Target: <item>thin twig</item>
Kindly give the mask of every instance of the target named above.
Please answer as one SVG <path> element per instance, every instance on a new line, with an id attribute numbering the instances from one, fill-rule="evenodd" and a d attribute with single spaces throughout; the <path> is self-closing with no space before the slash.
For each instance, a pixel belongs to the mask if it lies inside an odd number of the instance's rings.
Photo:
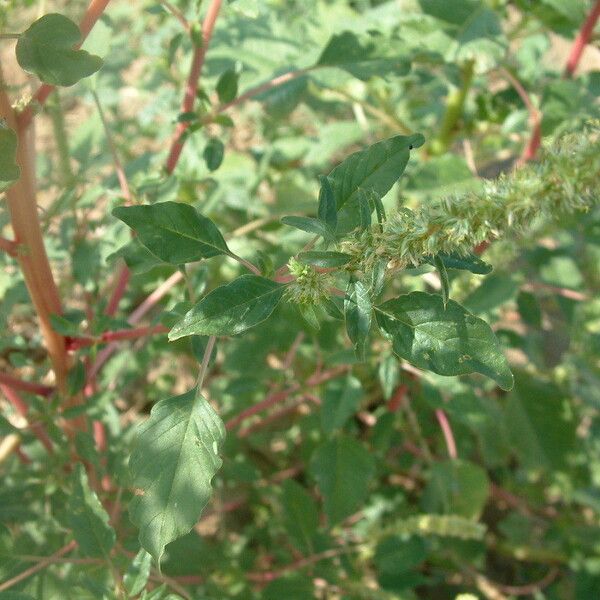
<path id="1" fill-rule="evenodd" d="M 443 433 L 449 457 L 453 460 L 457 458 L 457 450 L 455 441 L 451 426 L 445 412 L 441 409 L 436 409 L 435 414 L 441 429 Z"/>
<path id="2" fill-rule="evenodd" d="M 125 199 L 127 204 L 132 203 L 132 196 L 123 165 L 119 155 L 118 150 L 97 93 L 95 89 L 92 89 L 92 95 L 106 136 L 122 195 Z"/>
<path id="3" fill-rule="evenodd" d="M 55 388 L 41 384 L 25 381 L 4 373 L 0 372 L 0 383 L 14 389 L 31 393 L 42 396 L 49 396 L 55 392 Z"/>
<path id="4" fill-rule="evenodd" d="M 69 543 L 49 557 L 43 559 L 38 563 L 27 569 L 21 573 L 0 584 L 0 592 L 4 591 L 10 588 L 52 564 L 66 554 L 72 551 L 78 544 L 74 541 L 69 542 Z"/>
<path id="5" fill-rule="evenodd" d="M 208 338 L 207 344 L 204 353 L 203 358 L 200 369 L 197 382 L 197 386 L 198 390 L 201 390 L 208 368 L 210 360 L 216 340 L 216 336 L 213 335 Z"/>
<path id="6" fill-rule="evenodd" d="M 500 71 L 516 90 L 529 112 L 529 120 L 531 131 L 530 138 L 523 150 L 521 156 L 517 162 L 517 166 L 521 166 L 535 157 L 541 144 L 541 128 L 542 114 L 535 106 L 531 100 L 529 95 L 518 79 L 506 68 L 501 67 Z"/>
<path id="7" fill-rule="evenodd" d="M 15 390 L 10 387 L 0 384 L 0 389 L 13 407 L 27 422 L 32 432 L 39 440 L 49 453 L 53 453 L 53 445 L 43 425 L 39 423 L 30 423 L 28 419 L 29 406 L 27 404 L 19 395 Z"/>
<path id="8" fill-rule="evenodd" d="M 591 38 L 596 23 L 600 17 L 600 0 L 597 1 L 585 20 L 574 42 L 567 61 L 564 73 L 564 77 L 572 77 L 578 66 L 584 50 Z"/>
<path id="9" fill-rule="evenodd" d="M 181 106 L 180 113 L 192 112 L 193 108 L 199 81 L 207 50 L 211 39 L 217 17 L 221 6 L 222 0 L 212 0 L 202 25 L 202 45 L 195 48 L 191 66 L 186 85 L 184 97 Z M 166 164 L 166 170 L 169 174 L 173 172 L 176 166 L 183 148 L 184 139 L 183 135 L 189 126 L 189 122 L 179 122 L 175 131 Z"/>

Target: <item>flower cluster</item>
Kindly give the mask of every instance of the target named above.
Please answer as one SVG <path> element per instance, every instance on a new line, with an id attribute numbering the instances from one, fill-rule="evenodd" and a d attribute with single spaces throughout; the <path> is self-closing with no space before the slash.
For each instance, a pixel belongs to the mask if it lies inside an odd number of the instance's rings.
<path id="1" fill-rule="evenodd" d="M 317 271 L 314 267 L 302 263 L 292 257 L 287 265 L 290 273 L 294 278 L 293 282 L 289 285 L 286 292 L 288 299 L 297 304 L 311 306 L 318 305 L 330 296 L 330 289 L 334 282 L 331 275 Z"/>
<path id="2" fill-rule="evenodd" d="M 531 231 L 552 219 L 557 219 L 574 212 L 587 210 L 598 201 L 598 174 L 600 170 L 600 129 L 596 127 L 585 132 L 563 136 L 542 150 L 539 162 L 525 166 L 492 182 L 486 182 L 482 190 L 443 198 L 415 209 L 402 208 L 390 217 L 382 231 L 378 226 L 361 232 L 354 237 L 343 242 L 343 251 L 353 255 L 360 270 L 371 271 L 378 260 L 386 259 L 391 269 L 422 263 L 424 257 L 442 253 L 468 254 L 479 244 L 513 233 L 520 234 Z"/>

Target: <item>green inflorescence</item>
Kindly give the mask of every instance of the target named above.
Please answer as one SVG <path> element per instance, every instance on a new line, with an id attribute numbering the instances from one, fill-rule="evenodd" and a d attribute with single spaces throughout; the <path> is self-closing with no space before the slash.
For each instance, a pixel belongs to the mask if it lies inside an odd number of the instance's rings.
<path id="1" fill-rule="evenodd" d="M 442 253 L 468 254 L 479 244 L 513 233 L 518 235 L 534 229 L 544 223 L 578 211 L 585 211 L 598 202 L 598 188 L 600 168 L 600 127 L 595 125 L 583 133 L 564 135 L 541 151 L 539 163 L 530 164 L 485 184 L 483 190 L 447 197 L 415 209 L 402 208 L 390 217 L 382 229 L 378 224 L 342 242 L 342 250 L 354 256 L 353 267 L 366 272 L 371 271 L 376 263 L 383 259 L 388 261 L 388 268 L 394 269 L 421 264 L 425 257 Z"/>
<path id="2" fill-rule="evenodd" d="M 288 299 L 298 304 L 308 306 L 315 306 L 320 304 L 330 296 L 330 289 L 334 282 L 331 275 L 317 271 L 314 267 L 301 263 L 292 257 L 288 263 L 288 269 L 294 280 L 289 286 L 286 293 Z"/>
<path id="3" fill-rule="evenodd" d="M 392 525 L 386 528 L 386 534 L 403 535 L 410 535 L 452 537 L 463 539 L 481 540 L 484 538 L 486 531 L 485 525 L 457 515 L 447 515 L 423 514 L 413 516 L 396 522 Z"/>

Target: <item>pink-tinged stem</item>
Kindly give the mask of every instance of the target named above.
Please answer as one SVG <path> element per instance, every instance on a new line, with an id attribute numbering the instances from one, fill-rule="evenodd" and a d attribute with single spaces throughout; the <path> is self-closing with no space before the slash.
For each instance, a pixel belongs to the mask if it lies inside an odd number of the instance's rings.
<path id="1" fill-rule="evenodd" d="M 0 237 L 0 250 L 2 250 L 11 256 L 16 258 L 18 251 L 18 245 L 15 241 L 9 240 L 5 238 Z"/>
<path id="2" fill-rule="evenodd" d="M 288 72 L 278 76 L 269 81 L 250 89 L 233 100 L 217 107 L 211 115 L 207 117 L 207 120 L 211 120 L 216 115 L 242 103 L 262 93 L 289 82 L 299 77 L 308 73 L 309 69 L 300 69 L 300 70 Z"/>
<path id="3" fill-rule="evenodd" d="M 175 285 L 183 279 L 182 273 L 178 270 L 166 280 L 153 292 L 136 308 L 128 319 L 128 323 L 132 325 L 136 325 Z M 111 342 L 108 346 L 98 353 L 96 360 L 90 369 L 87 376 L 88 381 L 93 380 L 101 368 L 115 351 L 118 347 L 117 342 Z"/>
<path id="4" fill-rule="evenodd" d="M 445 413 L 442 409 L 437 409 L 435 412 L 438 422 L 443 433 L 449 457 L 454 460 L 458 457 L 456 445 L 453 433 L 448 419 Z"/>
<path id="5" fill-rule="evenodd" d="M 195 49 L 189 74 L 186 85 L 185 94 L 181 106 L 181 113 L 190 112 L 193 110 L 194 103 L 199 80 L 207 51 L 222 2 L 222 0 L 212 0 L 202 25 L 202 45 Z M 166 169 L 169 174 L 173 172 L 179 159 L 183 146 L 183 141 L 182 136 L 190 123 L 182 122 L 178 124 L 172 140 L 169 154 L 166 165 Z"/>
<path id="6" fill-rule="evenodd" d="M 13 389 L 31 393 L 42 396 L 49 396 L 54 393 L 55 389 L 52 387 L 36 383 L 24 381 L 13 376 L 0 372 L 0 384 L 4 385 Z"/>
<path id="7" fill-rule="evenodd" d="M 14 389 L 6 385 L 0 384 L 0 389 L 13 407 L 23 418 L 27 419 L 28 411 L 28 405 L 19 395 Z M 49 437 L 43 426 L 37 422 L 29 425 L 32 432 L 44 446 L 49 453 L 53 453 L 53 448 Z"/>
<path id="8" fill-rule="evenodd" d="M 288 398 L 289 396 L 300 388 L 300 384 L 294 384 L 287 389 L 271 394 L 264 400 L 248 408 L 226 422 L 226 429 L 232 430 L 248 418 L 255 415 L 260 412 L 280 403 Z"/>
<path id="9" fill-rule="evenodd" d="M 23 132 L 30 124 L 34 115 L 34 104 L 43 105 L 55 87 L 49 84 L 42 84 L 38 89 L 31 100 L 23 111 L 19 114 L 17 118 L 19 129 Z M 83 42 L 89 34 L 93 27 L 104 11 L 110 0 L 92 0 L 89 5 L 79 25 L 81 33 L 81 40 L 77 47 L 80 47 Z"/>
<path id="10" fill-rule="evenodd" d="M 579 32 L 573 44 L 565 67 L 564 76 L 569 77 L 573 76 L 579 64 L 582 55 L 585 48 L 589 42 L 593 33 L 594 28 L 600 16 L 600 0 L 597 0 L 594 6 L 583 23 Z"/>
<path id="11" fill-rule="evenodd" d="M 288 565 L 276 570 L 260 572 L 252 572 L 247 574 L 247 579 L 251 581 L 265 583 L 272 581 L 281 577 L 290 572 L 295 572 L 303 568 L 324 560 L 336 557 L 347 553 L 356 551 L 356 548 L 350 547 L 328 549 L 322 552 L 298 559 Z"/>
<path id="12" fill-rule="evenodd" d="M 118 306 L 126 290 L 130 277 L 130 271 L 127 266 L 123 266 L 118 276 L 116 284 L 105 311 L 105 314 L 109 316 L 114 316 L 118 308 Z"/>
<path id="13" fill-rule="evenodd" d="M 534 105 L 529 95 L 518 79 L 507 69 L 502 68 L 501 71 L 515 89 L 528 110 L 529 114 L 529 121 L 531 132 L 530 138 L 524 148 L 517 164 L 518 167 L 529 161 L 534 159 L 541 144 L 541 132 L 542 114 Z"/>
<path id="14" fill-rule="evenodd" d="M 165 333 L 169 331 L 167 327 L 160 325 L 155 326 L 151 326 L 134 329 L 125 329 L 121 330 L 104 332 L 100 336 L 96 337 L 67 338 L 67 346 L 68 350 L 76 350 L 80 348 L 102 343 L 121 341 Z"/>
<path id="15" fill-rule="evenodd" d="M 58 559 L 71 551 L 77 547 L 77 541 L 71 541 L 65 546 L 50 556 L 42 559 L 34 565 L 24 571 L 0 584 L 0 593 L 12 587 L 52 564 Z"/>

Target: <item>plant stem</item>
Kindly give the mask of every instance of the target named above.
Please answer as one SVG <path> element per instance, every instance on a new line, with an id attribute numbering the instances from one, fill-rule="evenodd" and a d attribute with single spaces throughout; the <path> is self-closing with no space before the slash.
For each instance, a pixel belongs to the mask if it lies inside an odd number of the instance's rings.
<path id="1" fill-rule="evenodd" d="M 53 446 L 47 433 L 43 426 L 39 423 L 29 423 L 28 416 L 29 408 L 27 404 L 13 388 L 0 384 L 0 389 L 10 403 L 20 416 L 27 420 L 29 427 L 34 435 L 36 436 L 49 453 L 53 453 Z"/>
<path id="2" fill-rule="evenodd" d="M 15 241 L 4 238 L 0 238 L 0 249 L 4 251 L 8 254 L 13 257 L 17 257 L 18 251 L 18 245 Z"/>
<path id="3" fill-rule="evenodd" d="M 273 79 L 250 89 L 233 100 L 219 106 L 210 114 L 204 120 L 209 123 L 216 115 L 242 103 L 251 98 L 264 92 L 284 84 L 308 73 L 311 69 L 300 69 L 295 71 L 291 71 L 278 76 Z"/>
<path id="4" fill-rule="evenodd" d="M 74 541 L 71 542 L 50 556 L 41 560 L 36 564 L 10 579 L 0 584 L 0 593 L 10 588 L 52 564 L 66 554 L 72 551 L 78 544 Z"/>
<path id="5" fill-rule="evenodd" d="M 0 372 L 0 383 L 14 389 L 42 396 L 50 396 L 55 391 L 54 388 L 41 384 L 24 381 L 10 375 Z"/>
<path id="6" fill-rule="evenodd" d="M 92 94 L 107 140 L 115 168 L 115 169 L 121 192 L 128 205 L 132 202 L 132 197 L 130 189 L 120 157 L 111 131 L 109 126 L 103 109 L 101 105 L 100 100 L 95 89 L 93 89 Z"/>
<path id="7" fill-rule="evenodd" d="M 530 138 L 523 150 L 520 158 L 517 163 L 517 166 L 521 166 L 534 158 L 541 144 L 541 125 L 542 117 L 541 113 L 535 106 L 531 100 L 529 95 L 518 79 L 507 69 L 501 67 L 500 71 L 506 77 L 522 99 L 529 112 L 529 120 L 531 131 Z"/>
<path id="8" fill-rule="evenodd" d="M 197 386 L 198 391 L 201 391 L 205 376 L 207 372 L 210 360 L 216 340 L 216 336 L 210 336 L 208 339 L 200 369 L 196 386 Z"/>
<path id="9" fill-rule="evenodd" d="M 458 456 L 454 435 L 446 414 L 442 409 L 437 409 L 435 412 L 436 417 L 443 433 L 448 453 L 450 459 L 455 460 Z"/>
<path id="10" fill-rule="evenodd" d="M 19 33 L 0 33 L 0 40 L 7 39 L 17 39 L 19 38 L 21 34 Z"/>
<path id="11" fill-rule="evenodd" d="M 217 17 L 221 6 L 222 0 L 212 0 L 202 25 L 202 38 L 203 42 L 201 46 L 195 48 L 191 66 L 186 85 L 185 94 L 181 106 L 180 113 L 192 112 L 198 84 L 207 50 L 211 39 Z M 190 124 L 186 122 L 179 122 L 172 139 L 170 151 L 166 163 L 166 170 L 169 174 L 173 172 L 178 161 L 183 148 L 184 140 L 181 138 Z"/>
<path id="12" fill-rule="evenodd" d="M 0 70 L 0 116 L 6 120 L 9 126 L 18 132 L 18 141 L 16 161 L 21 170 L 21 177 L 5 193 L 16 243 L 23 245 L 24 251 L 19 253 L 18 258 L 28 290 L 40 322 L 40 328 L 46 344 L 56 377 L 57 386 L 60 391 L 65 391 L 68 366 L 64 338 L 53 330 L 50 321 L 50 314 L 61 314 L 61 306 L 57 289 L 45 249 L 37 211 L 34 150 L 33 141 L 24 131 L 18 131 L 16 117 L 4 88 L 4 80 Z"/>
<path id="13" fill-rule="evenodd" d="M 228 255 L 229 256 L 244 266 L 249 270 L 256 275 L 261 276 L 261 270 L 253 264 L 232 252 L 229 252 Z"/>
<path id="14" fill-rule="evenodd" d="M 449 148 L 455 136 L 457 124 L 463 113 L 464 105 L 473 79 L 475 62 L 472 60 L 468 60 L 463 64 L 461 73 L 462 83 L 460 88 L 454 90 L 448 96 L 446 104 L 446 109 L 438 135 L 436 139 L 432 141 L 431 148 L 431 154 L 438 155 L 445 153 Z"/>
<path id="15" fill-rule="evenodd" d="M 47 106 L 52 123 L 54 138 L 58 152 L 60 177 L 60 187 L 67 188 L 72 184 L 74 177 L 70 162 L 70 155 L 64 117 L 60 99 L 59 90 L 55 89 L 51 96 Z"/>
<path id="16" fill-rule="evenodd" d="M 596 23 L 600 17 L 600 0 L 596 0 L 596 2 L 582 25 L 580 30 L 573 44 L 564 72 L 564 77 L 572 77 L 578 67 L 581 57 L 586 46 L 590 40 Z"/>

